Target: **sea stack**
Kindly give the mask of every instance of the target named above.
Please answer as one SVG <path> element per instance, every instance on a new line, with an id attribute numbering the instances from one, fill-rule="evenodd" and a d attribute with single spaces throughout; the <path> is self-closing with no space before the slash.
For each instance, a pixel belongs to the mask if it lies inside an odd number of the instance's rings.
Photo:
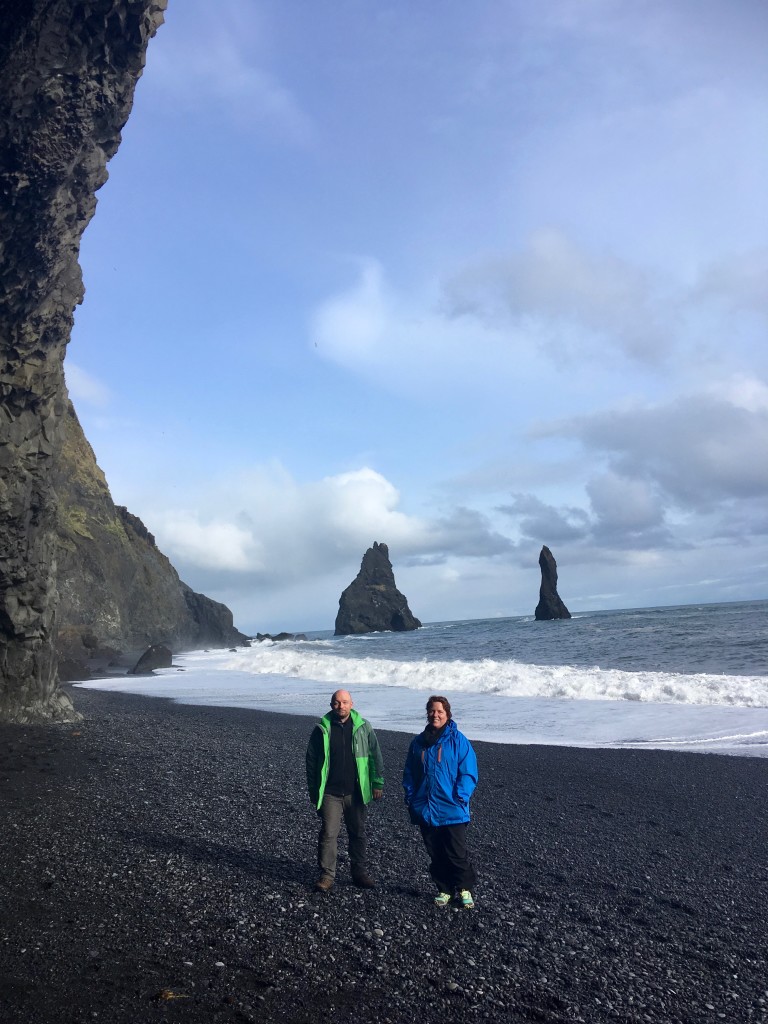
<path id="1" fill-rule="evenodd" d="M 410 631 L 420 627 L 421 623 L 410 611 L 406 597 L 397 589 L 387 545 L 383 543 L 374 542 L 373 546 L 367 550 L 362 560 L 360 571 L 355 579 L 342 593 L 335 625 L 335 635 L 360 634 L 381 631 Z"/>
<path id="2" fill-rule="evenodd" d="M 535 620 L 570 619 L 570 613 L 558 594 L 557 589 L 557 582 L 558 578 L 556 561 L 549 548 L 545 544 L 540 551 L 539 562 L 542 576 L 541 581 L 539 602 L 535 610 Z"/>

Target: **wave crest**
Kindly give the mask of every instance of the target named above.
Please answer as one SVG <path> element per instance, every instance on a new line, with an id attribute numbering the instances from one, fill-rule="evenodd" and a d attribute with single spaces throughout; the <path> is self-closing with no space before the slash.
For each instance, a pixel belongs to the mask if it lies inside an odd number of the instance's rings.
<path id="1" fill-rule="evenodd" d="M 331 683 L 336 688 L 351 688 L 371 684 L 434 692 L 449 691 L 496 694 L 511 697 L 531 697 L 573 700 L 614 700 L 695 705 L 723 705 L 753 707 L 768 707 L 768 677 L 696 674 L 688 675 L 668 672 L 632 671 L 563 665 L 551 666 L 487 659 L 479 661 L 400 661 L 372 658 L 348 659 L 308 645 L 287 643 L 262 645 L 227 655 L 212 652 L 205 656 L 208 667 L 257 675 L 269 675 Z"/>

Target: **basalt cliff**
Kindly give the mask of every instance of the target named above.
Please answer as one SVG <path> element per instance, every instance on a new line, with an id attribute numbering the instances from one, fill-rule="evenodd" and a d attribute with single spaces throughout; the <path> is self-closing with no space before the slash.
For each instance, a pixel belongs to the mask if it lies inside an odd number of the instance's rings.
<path id="1" fill-rule="evenodd" d="M 14 721 L 65 720 L 72 715 L 71 703 L 58 686 L 56 665 L 58 508 L 54 477 L 63 442 L 67 405 L 62 365 L 73 322 L 73 311 L 84 295 L 78 259 L 80 238 L 96 207 L 95 193 L 106 179 L 106 164 L 118 147 L 144 61 L 147 44 L 162 22 L 167 0 L 4 0 L 0 5 L 0 298 L 0 717 Z"/>
<path id="2" fill-rule="evenodd" d="M 419 628 L 422 624 L 411 612 L 406 597 L 397 589 L 386 543 L 375 543 L 365 552 L 357 578 L 342 592 L 335 624 L 335 635 L 359 634 L 378 631 L 407 631 Z"/>
<path id="3" fill-rule="evenodd" d="M 541 576 L 540 595 L 538 604 L 535 610 L 535 620 L 567 619 L 571 618 L 571 614 L 558 594 L 557 587 L 558 578 L 556 561 L 549 548 L 545 544 L 540 551 L 539 561 Z"/>

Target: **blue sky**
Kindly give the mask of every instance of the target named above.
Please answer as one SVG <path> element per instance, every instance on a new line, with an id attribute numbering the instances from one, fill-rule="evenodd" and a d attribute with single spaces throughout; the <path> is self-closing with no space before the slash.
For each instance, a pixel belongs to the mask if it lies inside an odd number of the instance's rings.
<path id="1" fill-rule="evenodd" d="M 538 598 L 538 552 L 547 543 L 558 561 L 561 595 L 571 610 L 768 598 L 768 347 L 766 343 L 768 247 L 768 10 L 762 0 L 642 0 L 379 1 L 219 0 L 215 21 L 203 0 L 171 0 L 165 24 L 152 42 L 132 113 L 80 251 L 86 287 L 65 366 L 71 395 L 115 500 L 141 517 L 188 584 L 230 606 L 244 631 L 332 628 L 340 596 L 373 540 L 388 543 L 399 586 L 422 621 L 532 613 Z"/>

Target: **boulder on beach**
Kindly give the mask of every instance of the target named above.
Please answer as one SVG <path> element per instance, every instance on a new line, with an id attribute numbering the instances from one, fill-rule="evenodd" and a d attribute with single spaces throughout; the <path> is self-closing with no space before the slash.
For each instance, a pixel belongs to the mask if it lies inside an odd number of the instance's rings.
<path id="1" fill-rule="evenodd" d="M 549 548 L 545 544 L 540 551 L 539 562 L 541 570 L 541 581 L 539 602 L 535 610 L 535 620 L 570 619 L 571 615 L 557 591 L 557 584 L 558 578 L 556 561 Z"/>
<path id="2" fill-rule="evenodd" d="M 418 629 L 422 624 L 411 612 L 406 597 L 397 589 L 386 543 L 375 543 L 365 552 L 357 578 L 342 592 L 335 624 L 335 635 L 347 635 L 383 631 L 408 631 Z"/>
<path id="3" fill-rule="evenodd" d="M 160 644 L 153 644 L 145 651 L 129 674 L 133 675 L 150 674 L 154 669 L 172 667 L 172 651 L 164 645 Z"/>

